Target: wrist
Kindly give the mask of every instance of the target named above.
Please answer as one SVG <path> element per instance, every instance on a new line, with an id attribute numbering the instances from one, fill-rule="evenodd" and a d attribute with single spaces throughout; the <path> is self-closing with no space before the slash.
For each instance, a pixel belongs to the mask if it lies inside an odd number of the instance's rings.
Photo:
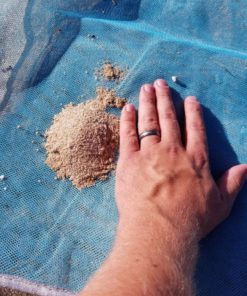
<path id="1" fill-rule="evenodd" d="M 147 201 L 138 205 L 131 205 L 127 208 L 121 209 L 119 211 L 120 214 L 118 230 L 117 234 L 120 239 L 122 237 L 133 236 L 137 241 L 140 236 L 141 237 L 145 236 L 154 237 L 160 241 L 164 241 L 170 240 L 178 242 L 182 241 L 183 243 L 188 242 L 188 244 L 195 243 L 199 242 L 198 236 L 199 228 L 197 222 L 191 218 L 185 218 L 181 217 L 180 223 L 176 223 L 177 219 L 172 219 L 171 215 L 166 215 L 160 211 L 159 207 L 152 203 Z"/>
<path id="2" fill-rule="evenodd" d="M 110 262 L 118 262 L 124 259 L 123 267 L 126 273 L 132 273 L 133 278 L 138 278 L 141 271 L 146 270 L 150 271 L 155 270 L 156 277 L 161 276 L 160 282 L 164 278 L 175 283 L 183 283 L 182 286 L 187 286 L 191 281 L 190 277 L 193 276 L 193 272 L 195 265 L 197 254 L 197 240 L 192 234 L 188 235 L 181 231 L 162 215 L 156 212 L 158 211 L 150 205 L 145 205 L 145 209 L 141 209 L 142 207 L 132 209 L 127 212 L 120 212 L 120 217 L 115 244 L 110 257 Z"/>
<path id="3" fill-rule="evenodd" d="M 180 266 L 178 267 L 185 272 L 190 271 L 194 266 L 197 254 L 198 244 L 199 241 L 198 236 L 198 226 L 195 225 L 191 226 L 189 222 L 186 226 L 182 221 L 180 225 L 172 222 L 174 221 L 162 214 L 152 203 L 148 203 L 133 207 L 127 211 L 120 212 L 120 217 L 115 246 L 125 251 L 127 248 L 129 253 L 137 250 L 141 247 L 145 251 L 145 247 L 148 257 L 151 248 L 160 250 L 163 254 L 165 264 L 169 261 L 173 261 Z"/>

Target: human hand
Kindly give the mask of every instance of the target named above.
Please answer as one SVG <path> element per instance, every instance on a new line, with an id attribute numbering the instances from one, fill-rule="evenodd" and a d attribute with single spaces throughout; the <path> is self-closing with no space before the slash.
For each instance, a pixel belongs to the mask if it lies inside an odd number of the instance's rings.
<path id="1" fill-rule="evenodd" d="M 120 156 L 117 168 L 116 185 L 116 197 L 120 218 L 127 219 L 138 212 L 148 217 L 152 215 L 159 215 L 182 232 L 196 231 L 198 239 L 205 236 L 229 215 L 235 199 L 247 177 L 247 165 L 238 165 L 231 168 L 215 183 L 210 172 L 205 128 L 200 104 L 195 97 L 188 97 L 184 104 L 186 121 L 185 134 L 186 138 L 184 146 L 169 88 L 164 80 L 159 79 L 155 81 L 154 85 L 145 85 L 141 88 L 140 97 L 138 123 L 138 129 L 140 133 L 150 130 L 160 130 L 161 137 L 155 135 L 143 138 L 139 144 L 136 126 L 136 113 L 133 104 L 126 105 L 121 115 L 120 132 Z"/>
<path id="2" fill-rule="evenodd" d="M 140 94 L 138 125 L 139 132 L 154 130 L 160 130 L 161 137 L 156 135 L 144 137 L 139 145 L 136 124 L 136 114 L 134 106 L 130 104 L 126 105 L 122 112 L 120 126 L 120 156 L 117 167 L 116 182 L 116 199 L 120 217 L 115 240 L 112 250 L 107 259 L 89 283 L 81 295 L 141 295 L 194 295 L 195 289 L 193 278 L 197 255 L 198 241 L 208 233 L 229 215 L 235 199 L 247 177 L 247 165 L 239 165 L 229 169 L 216 183 L 212 178 L 209 166 L 206 135 L 200 104 L 194 97 L 188 97 L 185 101 L 186 133 L 186 140 L 182 141 L 179 125 L 176 116 L 169 88 L 163 80 L 156 80 L 154 86 L 146 85 L 142 87 Z"/>

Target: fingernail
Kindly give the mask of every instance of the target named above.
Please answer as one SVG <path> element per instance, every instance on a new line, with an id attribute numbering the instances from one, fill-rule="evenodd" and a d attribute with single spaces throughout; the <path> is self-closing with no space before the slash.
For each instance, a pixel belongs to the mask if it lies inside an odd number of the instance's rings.
<path id="1" fill-rule="evenodd" d="M 153 93 L 154 89 L 152 85 L 148 84 L 147 84 L 143 86 L 143 90 L 146 92 L 151 93 Z"/>
<path id="2" fill-rule="evenodd" d="M 157 79 L 159 80 L 156 80 L 155 84 L 159 86 L 160 87 L 167 87 L 168 85 L 166 81 L 162 79 Z"/>
<path id="3" fill-rule="evenodd" d="M 131 112 L 135 110 L 135 108 L 133 104 L 129 104 L 125 105 L 124 109 L 128 112 Z"/>
<path id="4" fill-rule="evenodd" d="M 193 102 L 197 102 L 197 100 L 195 96 L 190 96 L 186 98 L 188 99 L 186 100 Z"/>

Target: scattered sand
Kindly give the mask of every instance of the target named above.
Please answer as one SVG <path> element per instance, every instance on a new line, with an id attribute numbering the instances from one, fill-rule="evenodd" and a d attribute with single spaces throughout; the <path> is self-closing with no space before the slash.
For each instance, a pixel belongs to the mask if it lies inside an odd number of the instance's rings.
<path id="1" fill-rule="evenodd" d="M 46 140 L 45 147 L 47 151 L 47 157 L 46 162 L 49 167 L 57 173 L 57 177 L 61 179 L 69 178 L 76 187 L 80 189 L 94 185 L 97 180 L 106 180 L 109 172 L 115 169 L 116 165 L 115 156 L 119 146 L 119 121 L 118 117 L 105 111 L 107 107 L 113 107 L 120 108 L 125 105 L 126 100 L 116 96 L 114 91 L 98 88 L 96 99 L 76 105 L 71 103 L 65 106 L 59 114 L 55 115 L 51 127 L 45 132 Z"/>
<path id="2" fill-rule="evenodd" d="M 101 76 L 105 79 L 113 81 L 114 80 L 120 80 L 124 78 L 124 72 L 120 67 L 116 65 L 113 65 L 109 62 L 107 62 L 103 64 L 100 70 L 97 71 L 97 76 Z"/>

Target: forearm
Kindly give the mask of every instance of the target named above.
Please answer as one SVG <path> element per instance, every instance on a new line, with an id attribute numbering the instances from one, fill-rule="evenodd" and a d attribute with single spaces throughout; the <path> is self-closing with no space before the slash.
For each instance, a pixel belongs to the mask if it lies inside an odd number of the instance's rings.
<path id="1" fill-rule="evenodd" d="M 164 295 L 184 295 L 188 296 L 193 294 L 193 273 L 197 251 L 197 243 L 190 231 L 189 235 L 184 233 L 180 233 L 178 228 L 172 225 L 165 219 L 155 211 L 152 212 L 146 211 L 120 218 L 120 222 L 114 247 L 109 257 L 100 269 L 92 279 L 84 291 L 81 295 L 85 296 L 90 295 L 114 295 L 119 296 L 123 295 L 138 296 L 147 295 L 151 296 Z"/>

